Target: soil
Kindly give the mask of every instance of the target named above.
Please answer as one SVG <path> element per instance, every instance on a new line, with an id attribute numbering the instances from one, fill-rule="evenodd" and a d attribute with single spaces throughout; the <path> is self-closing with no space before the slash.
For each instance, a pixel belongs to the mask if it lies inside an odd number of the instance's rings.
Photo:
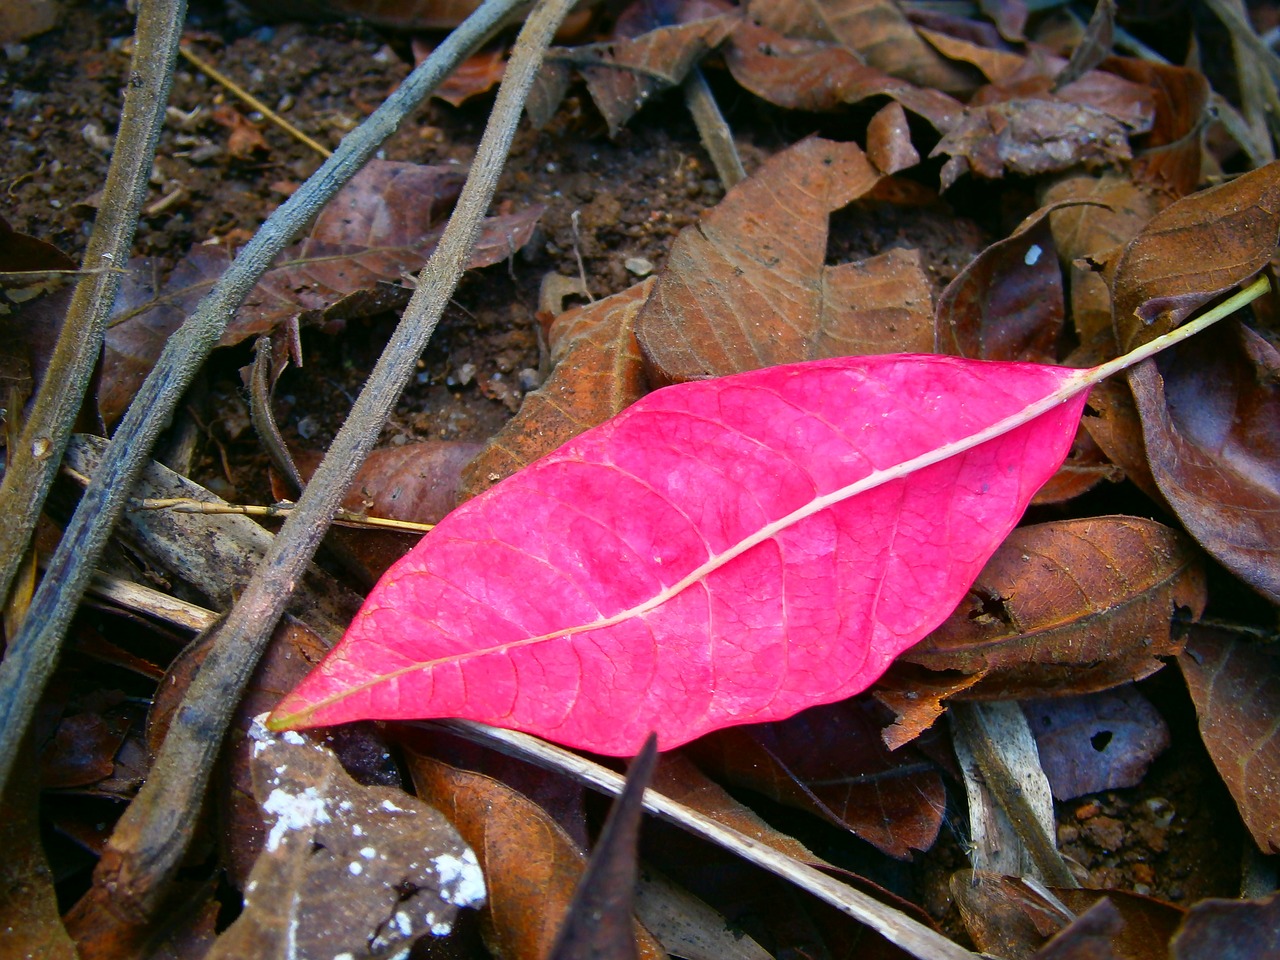
<path id="1" fill-rule="evenodd" d="M 495 203 L 521 208 L 540 203 L 547 208 L 534 241 L 511 260 L 465 278 L 383 440 L 397 444 L 409 438 L 484 440 L 518 407 L 521 393 L 535 384 L 540 361 L 536 314 L 544 275 L 583 276 L 595 298 L 622 290 L 638 278 L 627 262 L 644 259 L 658 270 L 675 235 L 723 195 L 691 121 L 674 98 L 647 108 L 615 140 L 580 90 L 545 131 L 521 127 Z M 0 68 L 6 108 L 0 119 L 2 214 L 19 230 L 54 243 L 75 258 L 83 252 L 118 115 L 133 19 L 121 3 L 69 4 L 59 28 L 8 53 Z M 1090 885 L 1140 891 L 1179 903 L 1238 893 L 1243 836 L 1233 807 L 1204 753 L 1177 677 L 1170 671 L 1148 684 L 1173 727 L 1173 747 L 1140 786 L 1058 805 L 1059 839 L 1066 854 L 1087 869 Z M 251 112 L 187 62 L 180 60 L 146 214 L 139 224 L 135 252 L 172 263 L 195 243 L 241 244 L 281 200 L 320 164 L 320 155 Z M 195 4 L 190 24 L 197 51 L 321 143 L 333 147 L 408 73 L 408 41 L 354 23 L 269 25 L 228 15 L 221 4 Z M 1018 221 L 1030 201 L 1015 196 L 995 204 L 978 194 L 955 201 L 970 217 L 940 206 L 919 208 L 905 220 L 901 209 L 865 204 L 833 217 L 832 260 L 856 259 L 896 245 L 919 246 L 939 289 L 982 247 Z M 395 318 L 382 317 L 350 325 L 340 337 L 304 332 L 304 367 L 287 372 L 277 388 L 277 416 L 292 445 L 323 450 L 374 362 Z M 192 409 L 208 434 L 195 476 L 227 497 L 263 504 L 274 500 L 247 415 L 238 369 L 248 360 L 247 348 L 217 356 Z M 484 95 L 459 108 L 435 100 L 425 105 L 384 147 L 385 159 L 465 165 L 473 155 L 492 99 Z M 822 126 L 822 118 L 775 110 L 735 88 L 717 89 L 749 170 L 779 148 Z M 946 875 L 964 864 L 956 830 L 914 868 L 915 897 L 942 920 L 951 912 Z M 227 106 L 248 116 L 270 148 L 240 158 L 228 152 L 228 130 L 212 119 L 214 109 Z"/>

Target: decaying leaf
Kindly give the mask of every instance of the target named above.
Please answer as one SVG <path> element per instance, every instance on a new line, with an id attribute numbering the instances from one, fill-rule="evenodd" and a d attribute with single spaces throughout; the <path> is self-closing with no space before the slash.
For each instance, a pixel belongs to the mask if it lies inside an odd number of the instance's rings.
<path id="1" fill-rule="evenodd" d="M 648 279 L 604 300 L 572 309 L 555 318 L 546 332 L 553 370 L 542 386 L 526 395 L 519 411 L 485 446 L 464 471 L 462 496 L 472 497 L 588 429 L 622 411 L 644 394 L 646 385 L 635 330 L 636 316 L 652 291 L 655 280 Z"/>
<path id="2" fill-rule="evenodd" d="M 1065 312 L 1062 277 L 1048 217 L 1056 207 L 1048 205 L 1028 216 L 1010 236 L 985 249 L 950 283 L 939 298 L 936 316 L 942 352 L 978 359 L 1053 362 L 1059 359 L 1059 344 Z"/>
<path id="3" fill-rule="evenodd" d="M 747 5 L 747 17 L 787 36 L 838 42 L 861 57 L 872 67 L 920 86 L 953 94 L 972 90 L 977 85 L 970 70 L 943 57 L 921 37 L 898 4 L 888 0 L 816 0 L 812 3 L 797 4 L 783 0 L 752 0 Z"/>
<path id="4" fill-rule="evenodd" d="M 1223 631 L 1195 627 L 1178 661 L 1196 708 L 1201 736 L 1216 767 L 1235 800 L 1243 820 L 1258 847 L 1266 853 L 1280 853 L 1280 789 L 1274 772 L 1280 768 L 1280 661 L 1271 647 L 1238 638 Z"/>
<path id="5" fill-rule="evenodd" d="M 489 900 L 481 913 L 482 929 L 492 951 L 499 956 L 524 957 L 547 956 L 588 861 L 585 853 L 539 805 L 500 781 L 413 752 L 408 755 L 408 765 L 419 795 L 443 811 L 482 858 L 481 863 L 489 880 Z M 654 958 L 664 956 L 662 949 L 642 929 L 636 928 L 641 957 Z"/>
<path id="6" fill-rule="evenodd" d="M 505 72 L 506 58 L 505 44 L 472 55 L 465 60 L 433 91 L 432 95 L 457 107 L 473 97 L 487 92 L 499 84 Z M 410 40 L 415 62 L 420 65 L 434 50 L 432 45 L 416 36 Z"/>
<path id="7" fill-rule="evenodd" d="M 226 347 L 284 325 L 312 319 L 343 319 L 391 308 L 395 303 L 375 297 L 346 299 L 386 284 L 396 285 L 422 267 L 442 232 L 439 222 L 448 212 L 465 176 L 459 168 L 372 160 L 323 209 L 305 240 L 285 250 L 246 297 L 219 343 Z M 161 285 L 156 263 L 135 260 L 124 277 L 107 334 L 99 407 L 108 425 L 116 421 L 151 368 L 172 331 L 191 313 L 232 261 L 232 252 L 221 246 L 196 245 Z M 527 243 L 541 210 L 535 208 L 489 219 L 468 264 L 472 268 L 500 262 Z"/>
<path id="8" fill-rule="evenodd" d="M 899 658 L 873 686 L 870 692 L 873 697 L 894 713 L 896 719 L 881 731 L 881 739 L 892 751 L 914 740 L 931 727 L 947 708 L 946 701 L 980 682 L 983 675 L 965 673 L 958 671 L 932 671 Z"/>
<path id="9" fill-rule="evenodd" d="M 1173 329 L 1201 305 L 1264 268 L 1270 262 L 1280 236 L 1280 160 L 1223 184 L 1182 199 L 1156 214 L 1126 248 L 1115 273 L 1113 312 L 1117 341 L 1123 351 Z"/>
<path id="10" fill-rule="evenodd" d="M 1084 696 L 1023 702 L 1022 707 L 1037 741 L 1040 761 L 1056 799 L 1067 800 L 1087 794 L 1133 786 L 1140 782 L 1149 765 L 1171 743 L 1168 727 L 1152 704 L 1131 685 Z"/>
<path id="11" fill-rule="evenodd" d="M 1183 347 L 1130 370 L 1129 383 L 1142 424 L 1146 458 L 1158 489 L 1194 538 L 1217 560 L 1273 602 L 1280 602 L 1280 450 L 1280 353 L 1269 341 L 1241 324 L 1232 323 L 1212 332 L 1193 348 Z"/>
<path id="12" fill-rule="evenodd" d="M 889 96 L 902 106 L 925 119 L 941 132 L 950 128 L 963 114 L 963 104 L 939 90 L 919 86 L 869 65 L 845 47 L 818 40 L 784 36 L 748 19 L 737 25 L 724 52 L 725 60 L 735 80 L 747 90 L 783 108 L 813 111 L 829 111 L 880 95 Z"/>
<path id="13" fill-rule="evenodd" d="M 905 653 L 903 659 L 934 669 L 983 674 L 983 682 L 964 691 L 967 698 L 1008 699 L 1090 692 L 1149 675 L 1163 665 L 1159 658 L 1177 653 L 1182 644 L 1170 631 L 1175 610 L 1185 608 L 1197 617 L 1205 603 L 1205 588 L 1197 552 L 1184 535 L 1151 521 L 1128 517 L 1106 517 L 1044 524 L 1015 529 L 980 574 L 955 612 L 921 643 Z"/>
<path id="14" fill-rule="evenodd" d="M 670 252 L 668 265 L 637 319 L 637 334 L 654 382 L 680 382 L 820 357 L 933 350 L 934 339 L 929 285 L 915 251 L 894 250 L 860 263 L 826 266 L 826 215 L 873 190 L 881 177 L 857 146 L 810 138 L 770 159 L 756 174 L 739 184 L 719 205 L 679 235 Z"/>
<path id="15" fill-rule="evenodd" d="M 1122 960 L 1117 943 L 1125 924 L 1118 911 L 1110 900 L 1103 898 L 1073 920 L 1035 953 L 1035 960 Z M 1159 947 L 1153 944 L 1153 960 Z"/>
<path id="16" fill-rule="evenodd" d="M 390 957 L 401 953 L 423 934 L 449 934 L 459 908 L 479 906 L 485 900 L 485 881 L 475 855 L 439 812 L 396 789 L 360 786 L 347 775 L 331 752 L 295 733 L 276 738 L 259 726 L 255 731 L 254 794 L 270 825 L 265 846 L 246 884 L 244 912 L 220 938 L 209 956 L 215 960 L 270 955 L 334 956 L 345 952 L 354 958 Z"/>
<path id="17" fill-rule="evenodd" d="M 1110 283 L 1102 268 L 1109 263 L 1112 269 L 1123 248 L 1168 201 L 1166 197 L 1120 174 L 1108 172 L 1096 176 L 1082 174 L 1058 181 L 1045 194 L 1046 204 L 1063 204 L 1051 214 L 1051 224 L 1059 255 L 1067 265 L 1072 323 L 1082 343 L 1112 350 L 1113 337 Z M 1069 205 L 1063 202 L 1071 199 L 1085 202 Z"/>
<path id="18" fill-rule="evenodd" d="M 1167 943 L 1184 916 L 1181 908 L 1151 898 L 1119 890 L 1037 889 L 1020 878 L 1003 877 L 966 870 L 953 875 L 951 884 L 967 928 L 980 948 L 1001 956 L 1021 956 L 1047 960 L 1093 960 L 1098 954 L 1059 952 L 1064 942 L 1050 939 L 1072 930 L 1072 920 L 1089 917 L 1088 922 L 1064 939 L 1066 945 L 1084 939 L 1087 945 L 1097 945 L 1098 930 L 1107 931 L 1108 944 L 1117 947 L 1119 957 L 1164 960 Z M 1098 904 L 1109 902 L 1110 908 L 1097 909 Z M 1034 952 L 1043 945 L 1044 952 Z"/>
<path id="19" fill-rule="evenodd" d="M 784 721 L 714 732 L 686 748 L 702 768 L 722 781 L 755 790 L 778 801 L 814 813 L 859 836 L 890 856 L 907 859 L 913 850 L 927 850 L 934 844 L 946 804 L 944 784 L 937 770 L 919 751 L 910 748 L 890 753 L 876 736 L 884 721 L 876 704 L 865 697 L 811 709 Z"/>
<path id="20" fill-rule="evenodd" d="M 1126 126 L 1098 109 L 1087 105 L 1036 99 L 1006 101 L 967 109 L 964 117 L 940 140 L 930 156 L 949 156 L 941 175 L 943 188 L 951 186 L 964 173 L 971 172 L 988 179 L 1001 178 L 1006 172 L 1027 175 L 1059 171 L 1081 164 L 1095 165 L 1126 160 L 1131 156 Z"/>
<path id="21" fill-rule="evenodd" d="M 1280 893 L 1265 898 L 1245 901 L 1207 900 L 1192 906 L 1188 911 L 1182 926 L 1171 942 L 1169 954 L 1171 960 L 1216 960 L 1273 956 L 1280 952 Z"/>
<path id="22" fill-rule="evenodd" d="M 896 102 L 887 105 L 877 112 L 868 125 L 867 136 L 867 153 L 870 160 L 882 174 L 891 175 L 916 165 L 920 160 L 919 153 L 912 144 L 907 119 L 901 105 Z"/>
<path id="23" fill-rule="evenodd" d="M 660 753 L 653 784 L 655 790 L 743 834 L 754 838 L 787 856 L 806 863 L 829 866 L 799 841 L 778 830 L 708 777 L 681 751 Z"/>
<path id="24" fill-rule="evenodd" d="M 679 84 L 705 54 L 721 44 L 738 22 L 737 14 L 721 12 L 730 8 L 717 4 L 706 3 L 690 11 L 692 17 L 688 21 L 654 26 L 644 32 L 631 32 L 621 20 L 618 33 L 610 42 L 567 48 L 554 48 L 548 52 L 539 83 L 540 91 L 529 109 L 536 126 L 545 123 L 558 104 L 567 85 L 570 68 L 575 69 L 585 78 L 593 100 L 608 123 L 611 135 L 616 135 L 629 118 L 657 93 Z"/>

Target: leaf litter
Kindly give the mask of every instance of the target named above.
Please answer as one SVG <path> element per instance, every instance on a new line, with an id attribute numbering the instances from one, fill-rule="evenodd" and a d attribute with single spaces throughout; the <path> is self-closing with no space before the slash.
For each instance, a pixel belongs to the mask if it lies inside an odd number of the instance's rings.
<path id="1" fill-rule="evenodd" d="M 893 5 L 832 2 L 801 11 L 785 5 L 753 3 L 747 16 L 706 3 L 638 9 L 595 49 L 565 47 L 556 57 L 569 98 L 545 111 L 555 136 L 583 136 L 573 77 L 578 71 L 619 138 L 645 125 L 649 107 L 610 114 L 608 104 L 659 100 L 700 62 L 722 93 L 734 82 L 785 108 L 875 114 L 865 148 L 829 141 L 745 143 L 756 174 L 658 257 L 658 277 L 617 299 L 539 320 L 548 338 L 542 370 L 517 393 L 493 391 L 522 412 L 471 468 L 464 489 L 471 496 L 626 408 L 660 384 L 731 376 L 815 357 L 934 351 L 938 342 L 968 356 L 1086 367 L 1163 331 L 1268 262 L 1276 244 L 1268 167 L 1197 195 L 1204 151 L 1194 136 L 1209 86 L 1195 70 L 1098 57 L 1071 83 L 1054 81 L 1071 48 L 1023 46 L 1023 36 L 1046 42 L 1044 24 L 993 11 L 995 24 L 930 13 L 905 16 Z M 883 736 L 901 748 L 891 760 L 951 777 L 949 760 L 911 761 L 909 752 L 946 733 L 936 722 L 950 698 L 1005 699 L 1081 693 L 1127 683 L 1177 654 L 1186 672 L 1229 646 L 1183 646 L 1180 623 L 1221 602 L 1223 573 L 1205 561 L 1185 531 L 1242 583 L 1244 618 L 1258 620 L 1274 595 L 1266 497 L 1272 467 L 1267 391 L 1275 363 L 1270 312 L 1260 309 L 1252 326 L 1228 326 L 1093 392 L 1068 465 L 1056 476 L 1055 513 L 1033 513 L 1042 522 L 993 537 L 994 557 L 937 612 L 942 626 L 853 705 L 889 704 L 899 720 Z M 934 310 L 935 267 L 900 238 L 832 264 L 827 216 L 847 205 L 900 204 L 914 191 L 931 203 L 973 207 L 974 172 L 998 179 L 1017 212 L 990 239 L 1008 236 L 967 268 Z M 1206 742 L 1263 849 L 1269 795 L 1230 771 L 1237 740 L 1215 746 L 1215 718 L 1246 732 L 1275 714 L 1265 698 L 1207 699 L 1188 675 Z M 764 728 L 729 731 L 762 745 L 777 796 L 791 792 L 828 820 L 838 807 L 813 784 L 863 778 L 883 797 L 894 792 L 878 773 L 808 771 L 776 739 L 805 716 Z M 274 333 L 302 319 L 365 328 L 360 311 L 395 303 L 406 266 L 354 285 L 376 296 L 364 304 L 297 299 L 261 321 Z M 1136 919 L 1063 899 L 1069 909 L 1056 926 L 1033 922 L 1025 945 L 1034 951 L 1049 933 L 1116 941 Z M 361 503 L 400 502 L 406 487 L 397 475 L 413 448 L 369 471 Z M 1122 470 L 1152 497 L 1164 523 L 1105 514 L 1130 507 L 1107 484 Z M 589 235 L 582 240 L 593 288 L 621 292 L 628 277 L 607 270 Z M 898 856 L 931 840 L 908 841 L 908 819 L 883 811 L 881 840 Z M 457 480 L 450 465 L 418 512 L 440 520 Z M 908 793 L 946 839 L 945 800 L 917 786 Z M 549 213 L 545 223 L 557 255 L 567 256 L 579 241 Z M 1212 243 L 1214 224 L 1228 208 L 1245 213 L 1226 243 Z M 1089 738 L 1080 755 L 1090 776 L 1112 762 Z M 1107 838 L 1109 813 L 1087 817 L 1077 817 L 1083 835 Z M 782 317 L 796 328 L 754 338 L 750 324 Z M 500 538 L 530 524 L 531 513 L 518 510 L 494 530 Z M 269 683 L 259 709 L 270 709 L 293 680 Z M 294 648 L 292 676 L 324 647 Z M 763 942 L 786 943 L 781 926 L 764 926 Z M 525 780 L 518 787 L 551 807 L 555 801 Z M 1118 875 L 1097 867 L 1096 883 L 1116 887 Z M 1150 935 L 1152 944 L 1167 941 L 1177 919 Z M 1073 129 L 1095 131 L 1089 146 L 1070 140 Z M 1104 201 L 1109 207 L 1060 205 L 1074 198 Z M 495 243 L 496 260 L 510 259 L 514 244 Z M 1191 199 L 1152 221 L 1158 210 L 1189 193 Z M 739 803 L 733 816 L 745 826 L 754 812 Z M 816 937 L 833 947 L 840 936 L 828 927 Z M 1052 184 L 1047 169 L 1063 169 L 1071 179 Z M 859 742 L 890 719 L 879 712 Z M 964 160 L 949 167 L 938 179 L 944 153 Z M 665 36 L 696 38 L 667 50 Z M 1056 713 L 1071 701 L 1037 701 Z M 680 297 L 702 283 L 710 296 Z M 1057 125 L 1056 110 L 1083 122 Z M 814 763 L 836 753 L 824 745 Z"/>

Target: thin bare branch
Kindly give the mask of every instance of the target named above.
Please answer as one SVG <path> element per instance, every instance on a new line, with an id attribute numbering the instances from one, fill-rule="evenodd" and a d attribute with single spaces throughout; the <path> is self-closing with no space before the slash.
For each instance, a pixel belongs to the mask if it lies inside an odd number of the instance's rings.
<path id="1" fill-rule="evenodd" d="M 101 861 L 94 881 L 112 890 L 119 908 L 138 916 L 150 916 L 183 858 L 222 738 L 233 712 L 294 586 L 317 548 L 343 496 L 392 412 L 463 272 L 482 219 L 489 207 L 529 90 L 546 48 L 574 0 L 545 0 L 531 14 L 516 43 L 468 179 L 435 253 L 420 275 L 415 294 L 338 435 L 242 595 L 208 641 L 208 653 L 173 720 L 146 784 L 122 817 Z"/>

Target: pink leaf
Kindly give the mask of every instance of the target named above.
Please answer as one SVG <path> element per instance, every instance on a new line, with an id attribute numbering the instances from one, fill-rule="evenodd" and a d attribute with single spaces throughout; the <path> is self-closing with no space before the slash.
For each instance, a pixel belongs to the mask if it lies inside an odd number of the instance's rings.
<path id="1" fill-rule="evenodd" d="M 661 389 L 457 509 L 381 579 L 337 648 L 276 710 L 274 726 L 324 725 L 365 718 L 461 717 L 525 731 L 608 755 L 634 753 L 653 729 L 665 750 L 724 726 L 786 718 L 807 707 L 848 697 L 872 684 L 894 658 L 944 619 L 1069 450 L 1085 398 L 1083 371 L 1025 363 L 995 363 L 929 355 L 895 355 L 812 361 Z M 1038 403 L 1038 416 L 1018 426 L 998 423 Z"/>

